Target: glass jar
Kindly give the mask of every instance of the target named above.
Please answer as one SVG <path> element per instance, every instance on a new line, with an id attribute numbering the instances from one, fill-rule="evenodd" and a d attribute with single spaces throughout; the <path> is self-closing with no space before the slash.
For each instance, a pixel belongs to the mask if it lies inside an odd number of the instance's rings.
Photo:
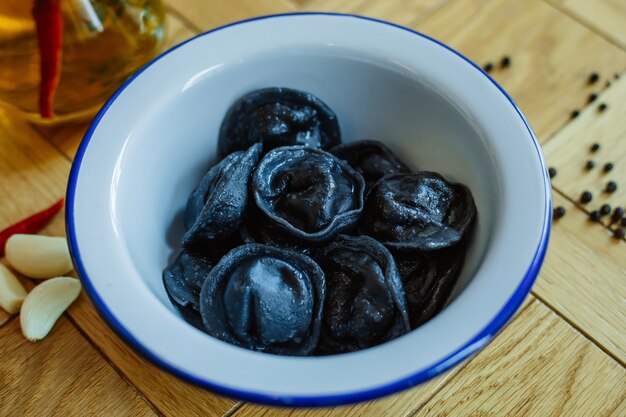
<path id="1" fill-rule="evenodd" d="M 0 103 L 16 108 L 30 121 L 39 124 L 53 124 L 67 121 L 84 119 L 93 115 L 110 95 L 136 70 L 156 55 L 163 39 L 164 10 L 161 0 L 50 0 L 60 9 L 62 28 L 60 55 L 60 65 L 51 97 L 52 114 L 46 116 L 40 103 L 41 70 L 42 66 L 37 30 L 34 16 L 41 18 L 41 10 L 35 13 L 34 8 L 48 2 L 48 0 L 0 0 Z"/>

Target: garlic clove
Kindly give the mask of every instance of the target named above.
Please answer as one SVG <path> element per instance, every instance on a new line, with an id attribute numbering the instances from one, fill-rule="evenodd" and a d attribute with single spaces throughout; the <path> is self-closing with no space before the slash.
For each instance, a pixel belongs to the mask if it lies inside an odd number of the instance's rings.
<path id="1" fill-rule="evenodd" d="M 0 307 L 9 313 L 13 314 L 18 312 L 27 294 L 27 292 L 22 285 L 18 278 L 7 268 L 4 265 L 0 264 Z"/>
<path id="2" fill-rule="evenodd" d="M 56 277 L 43 282 L 35 287 L 26 297 L 22 305 L 20 316 L 20 320 L 22 332 L 27 339 L 34 342 L 43 338 L 47 335 L 61 315 L 78 296 L 81 290 L 81 285 L 78 279 L 67 277 Z"/>
<path id="3" fill-rule="evenodd" d="M 10 237 L 6 242 L 5 251 L 6 257 L 11 266 L 17 271 L 28 277 L 39 279 L 45 279 L 66 274 L 73 269 L 72 263 L 66 239 L 62 237 L 53 237 L 38 235 L 17 234 Z"/>

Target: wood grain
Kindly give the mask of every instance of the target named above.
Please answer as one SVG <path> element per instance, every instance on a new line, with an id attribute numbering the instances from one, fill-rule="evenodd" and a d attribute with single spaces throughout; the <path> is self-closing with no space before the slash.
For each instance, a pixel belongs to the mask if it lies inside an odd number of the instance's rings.
<path id="1" fill-rule="evenodd" d="M 0 310 L 0 327 L 1 327 L 7 323 L 11 317 L 12 315 L 1 309 Z"/>
<path id="2" fill-rule="evenodd" d="M 611 416 L 623 416 L 626 411 L 626 373 L 624 369 L 564 322 L 544 305 L 538 302 L 530 305 L 498 338 L 476 357 L 422 408 L 414 416 L 442 417 L 447 416 L 566 416 L 570 417 Z"/>
<path id="3" fill-rule="evenodd" d="M 162 50 L 167 50 L 176 45 L 188 39 L 197 34 L 197 31 L 187 26 L 187 24 L 180 19 L 175 13 L 167 13 L 166 18 L 166 28 L 165 41 Z"/>
<path id="4" fill-rule="evenodd" d="M 138 355 L 123 341 L 117 337 L 103 321 L 96 311 L 87 296 L 83 293 L 76 302 L 76 306 L 70 313 L 73 320 L 119 369 L 163 414 L 175 416 L 193 416 L 197 415 L 210 416 L 216 416 L 223 415 L 237 403 L 233 400 L 218 396 L 208 391 L 183 382 L 175 377 L 161 370 Z"/>
<path id="5" fill-rule="evenodd" d="M 232 22 L 261 15 L 292 12 L 297 10 L 296 5 L 287 0 L 243 0 L 233 1 L 213 0 L 209 1 L 187 0 L 166 0 L 165 4 L 182 16 L 196 27 L 203 31 Z"/>
<path id="6" fill-rule="evenodd" d="M 496 70 L 491 74 L 512 96 L 528 118 L 540 141 L 544 142 L 568 121 L 572 110 L 584 106 L 592 87 L 585 85 L 589 72 L 600 69 L 608 74 L 626 69 L 626 53 L 600 36 L 540 0 L 515 1 L 505 0 L 457 0 L 449 3 L 415 26 L 419 30 L 449 44 L 481 65 L 489 61 L 497 64 L 503 56 L 510 55 L 513 64 L 509 69 Z"/>
<path id="7" fill-rule="evenodd" d="M 0 329 L 0 351 L 3 355 L 0 365 L 0 415 L 5 416 L 38 415 L 43 416 L 108 416 L 147 416 L 156 415 L 149 405 L 119 376 L 73 327 L 65 318 L 61 318 L 47 338 L 36 343 L 28 342 L 23 336 L 17 319 Z"/>
<path id="8" fill-rule="evenodd" d="M 552 179 L 553 185 L 575 202 L 579 202 L 583 191 L 591 191 L 594 197 L 590 203 L 579 205 L 588 212 L 598 209 L 603 204 L 607 203 L 614 207 L 626 205 L 626 122 L 626 105 L 626 74 L 618 80 L 612 82 L 611 86 L 602 93 L 593 105 L 585 109 L 578 118 L 570 123 L 545 145 L 544 150 L 547 163 L 557 169 L 557 176 Z M 611 180 L 617 181 L 618 189 L 612 193 L 605 192 L 607 182 Z M 585 163 L 591 159 L 595 161 L 596 167 L 590 171 L 585 168 Z M 610 162 L 614 164 L 613 170 L 607 173 L 603 171 L 603 166 Z M 589 150 L 593 143 L 598 143 L 601 147 L 599 151 L 593 153 Z M 609 105 L 605 111 L 600 112 L 597 107 L 602 103 Z M 610 215 L 601 219 L 604 224 L 610 224 Z"/>
<path id="9" fill-rule="evenodd" d="M 626 363 L 626 242 L 611 238 L 606 229 L 600 225 L 589 222 L 585 213 L 577 209 L 567 200 L 558 194 L 554 194 L 554 204 L 564 206 L 567 210 L 567 215 L 553 223 L 551 239 L 546 259 L 538 280 L 533 288 L 533 293 L 543 300 L 578 328 L 594 340 L 622 364 Z"/>
<path id="10" fill-rule="evenodd" d="M 47 152 L 40 149 L 39 144 L 50 147 L 43 139 L 33 142 L 26 138 L 31 137 L 36 137 L 36 131 L 27 124 L 18 120 L 14 114 L 0 108 L 0 197 L 0 230 L 1 230 L 31 214 L 47 207 L 65 194 L 65 186 L 68 170 L 67 164 L 55 158 L 50 158 Z M 0 327 L 9 320 L 10 315 L 0 308 Z"/>
<path id="11" fill-rule="evenodd" d="M 585 213 L 557 193 L 554 202 L 568 208 L 566 216 L 554 224 L 549 253 L 533 293 L 538 297 L 486 349 L 461 368 L 417 388 L 373 402 L 330 409 L 292 410 L 243 405 L 185 384 L 143 360 L 107 327 L 84 294 L 59 322 L 48 339 L 36 344 L 25 343 L 19 332 L 19 321 L 0 312 L 0 351 L 9 359 L 0 361 L 0 415 L 141 415 L 153 413 L 142 395 L 163 415 L 310 416 L 362 415 L 367 416 L 490 416 L 511 415 L 626 416 L 626 373 L 623 367 L 626 357 L 626 268 L 623 242 L 612 239 L 604 226 L 587 222 Z M 625 168 L 624 81 L 615 82 L 604 92 L 604 82 L 589 86 L 585 82 L 590 71 L 600 71 L 604 78 L 626 69 L 625 30 L 621 0 L 528 0 L 406 0 L 340 2 L 336 0 L 247 0 L 236 2 L 209 0 L 168 0 L 168 48 L 202 30 L 256 15 L 301 10 L 320 10 L 362 14 L 412 26 L 450 44 L 480 64 L 510 55 L 513 60 L 512 68 L 495 70 L 492 75 L 509 91 L 530 120 L 545 147 L 548 162 L 559 170 L 553 186 L 575 201 L 583 187 L 593 188 L 596 197 L 590 209 L 604 199 L 614 206 L 626 204 Z M 64 193 L 69 165 L 87 125 L 82 124 L 46 130 L 34 129 L 9 112 L 0 111 L 0 228 L 48 205 Z M 612 158 L 616 166 L 610 177 L 618 180 L 619 190 L 611 196 L 600 193 L 607 178 L 596 171 L 586 175 L 581 169 L 588 156 L 585 147 L 595 140 L 601 143 L 603 150 L 594 156 L 598 166 Z M 63 218 L 59 217 L 43 232 L 55 235 L 64 234 Z M 597 102 L 587 107 L 587 96 L 594 91 L 602 92 Z M 599 115 L 595 107 L 602 101 L 610 105 L 607 111 Z M 578 119 L 569 120 L 570 111 L 584 109 Z"/>
<path id="12" fill-rule="evenodd" d="M 443 6 L 448 0 L 388 0 L 382 1 L 360 0 L 354 1 L 332 0 L 311 0 L 305 4 L 303 10 L 308 11 L 327 11 L 362 15 L 390 21 L 398 24 L 405 25 L 415 24 L 425 18 L 435 10 Z"/>
<path id="13" fill-rule="evenodd" d="M 0 196 L 0 230 L 21 219 L 50 205 L 59 198 L 64 196 L 69 166 L 66 160 L 59 158 L 46 141 L 39 137 L 37 132 L 27 124 L 19 120 L 15 115 L 0 108 Z"/>
<path id="14" fill-rule="evenodd" d="M 10 118 L 6 112 L 0 112 L 0 190 L 5 198 L 0 201 L 0 212 L 7 223 L 12 222 L 45 206 L 64 194 L 70 165 L 69 161 L 40 136 L 38 132 L 16 118 Z M 164 413 L 191 415 L 221 415 L 232 407 L 235 403 L 184 383 L 146 362 L 120 340 L 101 319 L 85 295 L 81 295 L 69 313 L 82 330 L 92 341 L 140 391 Z M 43 233 L 54 235 L 65 235 L 63 216 L 58 216 Z"/>
<path id="15" fill-rule="evenodd" d="M 461 364 L 436 378 L 414 388 L 374 401 L 345 406 L 330 408 L 304 409 L 289 409 L 257 406 L 252 404 L 247 404 L 240 408 L 234 415 L 238 417 L 267 417 L 271 416 L 282 417 L 338 417 L 346 415 L 355 416 L 390 417 L 410 416 L 417 409 L 425 404 L 441 389 L 450 381 L 457 372 L 462 374 L 465 364 Z M 532 295 L 526 298 L 514 317 L 522 316 L 529 305 L 536 301 Z M 515 317 L 511 322 L 515 321 Z"/>
<path id="16" fill-rule="evenodd" d="M 622 0 L 546 0 L 550 3 L 554 5 L 590 27 L 595 31 L 602 34 L 617 44 L 626 49 L 626 3 Z"/>

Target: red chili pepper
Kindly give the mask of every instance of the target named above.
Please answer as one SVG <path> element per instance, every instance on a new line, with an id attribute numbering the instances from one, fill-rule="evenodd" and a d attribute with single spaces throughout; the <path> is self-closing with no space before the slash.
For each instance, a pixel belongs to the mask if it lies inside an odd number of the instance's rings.
<path id="1" fill-rule="evenodd" d="M 64 204 L 64 199 L 62 198 L 46 209 L 42 211 L 32 215 L 5 229 L 0 232 L 0 257 L 4 255 L 6 242 L 13 234 L 34 234 L 40 231 L 45 226 L 46 226 L 55 215 L 60 212 Z"/>
<path id="2" fill-rule="evenodd" d="M 36 0 L 32 12 L 35 22 L 39 47 L 40 61 L 40 76 L 39 107 L 41 116 L 45 118 L 51 118 L 53 115 L 53 98 L 60 78 L 62 43 L 63 22 L 60 4 L 61 0 Z"/>

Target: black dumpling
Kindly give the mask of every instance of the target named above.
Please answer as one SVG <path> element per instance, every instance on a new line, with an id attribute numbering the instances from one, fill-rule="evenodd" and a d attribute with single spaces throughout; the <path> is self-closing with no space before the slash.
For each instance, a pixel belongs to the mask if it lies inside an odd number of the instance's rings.
<path id="1" fill-rule="evenodd" d="M 414 329 L 429 320 L 440 311 L 449 301 L 460 274 L 464 260 L 465 248 L 463 244 L 454 248 L 436 252 L 395 253 L 394 255 L 402 281 L 406 297 L 411 328 Z"/>
<path id="2" fill-rule="evenodd" d="M 219 155 L 224 156 L 234 151 L 246 149 L 253 144 L 259 142 L 263 143 L 264 152 L 276 147 L 295 145 L 304 145 L 318 148 L 327 149 L 340 143 L 340 131 L 336 115 L 325 103 L 312 94 L 288 88 L 267 88 L 254 91 L 240 98 L 229 108 L 221 125 L 218 144 Z"/>
<path id="3" fill-rule="evenodd" d="M 314 255 L 316 247 L 305 241 L 301 241 L 293 237 L 286 233 L 280 228 L 270 221 L 260 210 L 256 209 L 251 212 L 240 228 L 240 237 L 244 243 L 259 243 L 280 248 L 289 249 L 299 252 L 311 257 Z"/>
<path id="4" fill-rule="evenodd" d="M 234 152 L 210 169 L 190 196 L 188 200 L 185 212 L 185 224 L 188 230 L 183 238 L 183 245 L 187 247 L 198 244 L 224 239 L 236 232 L 243 221 L 248 205 L 249 196 L 248 185 L 253 171 L 259 161 L 261 149 L 260 144 L 255 144 L 246 151 Z"/>
<path id="5" fill-rule="evenodd" d="M 374 185 L 366 200 L 360 224 L 361 230 L 380 241 L 388 247 L 401 250 L 414 250 L 429 251 L 450 247 L 458 243 L 471 229 L 477 216 L 477 212 L 471 192 L 467 187 L 459 183 L 450 183 L 437 173 L 425 171 L 411 174 L 394 174 L 384 177 Z"/>
<path id="6" fill-rule="evenodd" d="M 284 355 L 309 355 L 316 347 L 318 342 L 325 295 L 325 279 L 322 270 L 312 259 L 300 253 L 259 244 L 247 244 L 234 249 L 223 257 L 210 273 L 201 290 L 200 299 L 200 312 L 207 333 L 226 342 L 253 350 Z"/>
<path id="7" fill-rule="evenodd" d="M 214 265 L 212 261 L 198 253 L 183 250 L 171 265 L 166 268 L 163 273 L 163 280 L 165 288 L 169 296 L 176 304 L 184 307 L 190 306 L 199 311 L 199 298 L 200 290 L 206 278 L 212 269 Z"/>
<path id="8" fill-rule="evenodd" d="M 363 207 L 364 181 L 361 175 L 344 162 L 323 150 L 302 146 L 275 148 L 265 155 L 259 164 L 253 176 L 252 189 L 257 206 L 271 221 L 296 239 L 312 242 L 320 242 L 329 240 L 342 231 L 354 227 L 357 223 Z"/>
<path id="9" fill-rule="evenodd" d="M 165 290 L 169 298 L 172 302 L 189 322 L 198 328 L 202 328 L 202 323 L 199 314 L 199 305 L 200 291 L 205 279 L 207 278 L 215 263 L 201 254 L 183 250 L 175 260 L 169 266 L 164 269 L 162 278 Z"/>
<path id="10" fill-rule="evenodd" d="M 318 252 L 316 259 L 325 274 L 327 289 L 320 343 L 317 354 L 332 354 L 358 350 L 370 347 L 398 337 L 408 332 L 410 328 L 404 291 L 397 267 L 391 254 L 385 247 L 375 240 L 366 236 L 354 237 L 340 234 L 331 244 Z"/>
<path id="11" fill-rule="evenodd" d="M 329 150 L 330 153 L 345 161 L 362 175 L 365 181 L 366 187 L 366 193 L 371 189 L 372 185 L 385 175 L 400 173 L 407 173 L 411 170 L 396 157 L 390 149 L 380 141 L 372 140 L 362 140 L 349 143 L 341 144 Z"/>

